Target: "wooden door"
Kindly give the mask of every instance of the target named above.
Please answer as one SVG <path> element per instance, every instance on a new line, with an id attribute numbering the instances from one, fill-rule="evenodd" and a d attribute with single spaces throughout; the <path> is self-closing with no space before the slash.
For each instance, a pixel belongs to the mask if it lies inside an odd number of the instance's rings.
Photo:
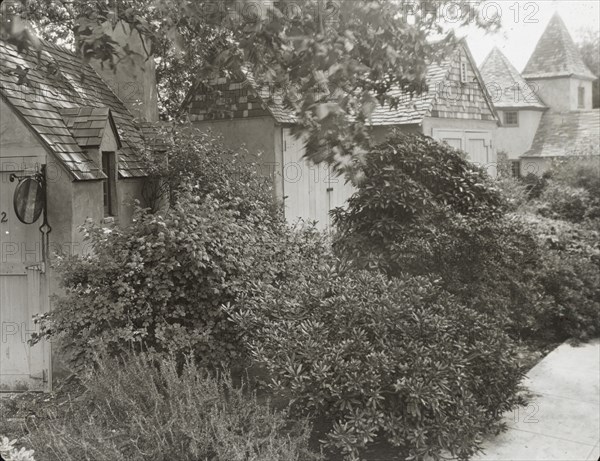
<path id="1" fill-rule="evenodd" d="M 433 129 L 433 138 L 442 141 L 455 148 L 461 150 L 467 154 L 467 159 L 485 169 L 489 169 L 495 167 L 495 159 L 492 147 L 492 135 L 490 131 L 470 130 L 443 130 Z"/>
<path id="2" fill-rule="evenodd" d="M 354 191 L 353 187 L 345 182 L 344 178 L 337 175 L 324 163 L 317 165 L 304 158 L 305 149 L 303 140 L 294 138 L 289 129 L 283 129 L 284 163 L 283 167 L 285 207 L 285 215 L 288 222 L 295 223 L 299 219 L 307 221 L 316 221 L 319 229 L 326 230 L 331 227 L 330 211 L 335 208 L 345 206 L 347 200 Z"/>
<path id="3" fill-rule="evenodd" d="M 439 141 L 446 142 L 450 146 L 456 149 L 461 150 L 465 150 L 465 140 L 464 131 L 460 130 L 448 130 L 434 129 L 432 133 L 433 138 Z"/>
<path id="4" fill-rule="evenodd" d="M 315 208 L 314 187 L 312 187 L 310 166 L 303 157 L 304 153 L 304 145 L 301 139 L 297 139 L 291 135 L 290 129 L 283 129 L 283 165 L 282 169 L 283 179 L 283 189 L 285 212 L 286 218 L 290 224 L 294 224 L 300 219 L 308 220 L 315 214 Z"/>
<path id="5" fill-rule="evenodd" d="M 494 160 L 492 157 L 492 152 L 491 133 L 487 131 L 466 131 L 465 135 L 466 141 L 466 150 L 469 155 L 469 159 L 474 163 L 485 168 L 491 164 Z"/>
<path id="6" fill-rule="evenodd" d="M 47 297 L 45 293 L 45 270 L 42 252 L 42 235 L 39 229 L 42 219 L 35 223 L 27 225 L 20 222 L 15 214 L 12 201 L 17 182 L 9 182 L 10 172 L 0 172 L 0 391 L 45 390 L 49 380 L 49 349 L 44 342 L 31 347 L 27 342 L 36 328 L 32 316 L 46 311 Z"/>

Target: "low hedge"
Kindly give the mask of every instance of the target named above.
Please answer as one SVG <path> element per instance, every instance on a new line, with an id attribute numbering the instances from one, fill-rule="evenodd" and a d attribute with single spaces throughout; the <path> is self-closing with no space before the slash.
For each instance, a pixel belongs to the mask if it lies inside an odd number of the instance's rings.
<path id="1" fill-rule="evenodd" d="M 167 460 L 190 461 L 204 460 L 221 461 L 246 461 L 250 459 L 261 461 L 315 461 L 322 458 L 308 448 L 310 428 L 305 420 L 290 421 L 285 411 L 274 411 L 266 404 L 260 403 L 254 394 L 245 388 L 234 387 L 226 375 L 215 376 L 189 362 L 181 368 L 175 359 L 156 360 L 143 355 L 130 355 L 121 360 L 97 360 L 97 369 L 82 375 L 80 388 L 67 398 L 63 395 L 60 404 L 48 406 L 48 412 L 40 411 L 37 418 L 29 420 L 24 443 L 35 450 L 36 459 L 47 461 L 126 461 Z"/>

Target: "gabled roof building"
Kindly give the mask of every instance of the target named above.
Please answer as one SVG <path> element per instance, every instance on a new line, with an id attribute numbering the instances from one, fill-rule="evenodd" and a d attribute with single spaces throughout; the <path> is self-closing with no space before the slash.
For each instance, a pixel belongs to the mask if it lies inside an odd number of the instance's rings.
<path id="1" fill-rule="evenodd" d="M 315 165 L 304 158 L 305 143 L 292 135 L 292 129 L 296 121 L 295 113 L 267 91 L 262 90 L 251 77 L 241 76 L 237 79 L 220 78 L 208 84 L 198 83 L 186 98 L 183 109 L 191 121 L 202 127 L 223 135 L 225 143 L 232 147 L 244 144 L 251 153 L 262 153 L 260 160 L 271 176 L 277 197 L 284 202 L 286 218 L 292 223 L 299 218 L 316 221 L 322 229 L 330 226 L 329 210 L 345 204 L 354 189 L 342 179 L 332 174 L 326 165 Z M 462 40 L 455 49 L 439 63 L 430 63 L 426 77 L 427 89 L 419 94 L 412 94 L 398 90 L 392 92 L 399 102 L 396 107 L 378 106 L 372 114 L 370 122 L 374 141 L 382 141 L 392 129 L 424 133 L 464 151 L 471 160 L 484 166 L 495 165 L 496 160 L 493 140 L 499 121 L 493 103 L 485 89 L 483 81 L 466 43 Z M 219 95 L 217 101 L 213 100 L 214 93 Z"/>
<path id="2" fill-rule="evenodd" d="M 41 41 L 41 50 L 21 49 L 3 37 L 0 41 L 0 246 L 2 250 L 0 265 L 0 313 L 3 324 L 17 325 L 22 330 L 3 338 L 0 345 L 0 391 L 31 390 L 50 390 L 53 376 L 59 375 L 61 359 L 52 355 L 50 343 L 42 342 L 30 348 L 24 338 L 39 327 L 33 323 L 32 316 L 46 312 L 51 308 L 51 295 L 58 290 L 58 280 L 51 263 L 56 254 L 84 254 L 89 251 L 79 229 L 88 219 L 105 226 L 130 223 L 135 199 L 144 204 L 143 186 L 147 173 L 142 157 L 147 129 L 133 116 L 133 108 L 117 96 L 104 76 L 69 50 Z M 19 20 L 20 16 L 6 17 L 12 13 L 3 9 L 2 20 Z M 18 210 L 29 210 L 26 218 L 21 217 Z M 38 216 L 33 210 L 42 210 Z"/>
<path id="3" fill-rule="evenodd" d="M 494 49 L 483 62 L 481 71 L 502 120 L 502 126 L 498 129 L 497 148 L 517 164 L 520 174 L 542 174 L 550 165 L 553 158 L 581 155 L 598 155 L 598 138 L 600 134 L 600 118 L 598 109 L 592 109 L 592 83 L 596 78 L 583 61 L 573 40 L 560 16 L 556 13 L 549 22 L 523 72 L 520 75 L 499 49 Z"/>

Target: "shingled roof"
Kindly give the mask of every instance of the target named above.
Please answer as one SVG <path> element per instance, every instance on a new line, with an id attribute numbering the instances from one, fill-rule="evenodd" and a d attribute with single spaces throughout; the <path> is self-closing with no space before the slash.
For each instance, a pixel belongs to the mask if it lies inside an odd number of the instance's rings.
<path id="1" fill-rule="evenodd" d="M 373 112 L 371 116 L 371 126 L 388 126 L 421 123 L 426 115 L 430 114 L 436 94 L 436 90 L 444 79 L 447 73 L 448 60 L 440 64 L 436 63 L 428 65 L 426 77 L 427 90 L 419 94 L 411 94 L 400 89 L 395 89 L 390 91 L 390 95 L 399 101 L 397 107 L 391 108 L 386 105 L 382 106 L 378 105 Z"/>
<path id="2" fill-rule="evenodd" d="M 547 108 L 534 91 L 531 91 L 529 85 L 501 51 L 495 46 L 485 59 L 481 67 L 480 71 L 487 88 L 490 93 L 495 106 L 502 109 L 539 109 L 543 110 Z"/>
<path id="3" fill-rule="evenodd" d="M 600 132 L 600 109 L 587 111 L 557 112 L 549 111 L 545 112 L 542 117 L 530 150 L 524 153 L 521 157 L 525 158 L 532 157 L 556 157 L 588 154 L 599 155 L 598 136 Z"/>
<path id="4" fill-rule="evenodd" d="M 466 118 L 493 121 L 497 121 L 498 117 L 495 109 L 466 41 L 462 39 L 457 45 L 440 63 L 431 63 L 428 67 L 426 78 L 427 90 L 419 94 L 413 94 L 400 90 L 394 90 L 390 93 L 400 101 L 397 107 L 392 108 L 386 105 L 377 107 L 373 112 L 371 122 L 372 126 L 389 126 L 415 124 L 421 123 L 425 117 L 454 118 Z M 460 83 L 460 62 L 466 59 L 468 65 L 468 83 Z"/>
<path id="5" fill-rule="evenodd" d="M 119 173 L 122 178 L 147 176 L 143 164 L 137 153 L 143 144 L 142 135 L 135 125 L 131 114 L 90 65 L 85 64 L 73 53 L 63 48 L 43 41 L 39 62 L 36 54 L 17 50 L 16 46 L 0 39 L 0 94 L 7 102 L 35 132 L 43 143 L 76 180 L 105 179 L 100 167 L 81 146 L 84 137 L 93 141 L 86 141 L 85 147 L 97 143 L 97 131 L 87 132 L 81 127 L 89 122 L 101 122 L 95 117 L 107 119 L 109 110 L 124 148 L 119 152 Z M 82 126 L 72 118 L 90 112 L 88 120 L 81 120 Z"/>
<path id="6" fill-rule="evenodd" d="M 556 12 L 541 37 L 531 57 L 522 73 L 523 77 L 527 79 L 575 76 L 593 80 L 597 78 L 584 63 L 577 48 L 562 19 Z"/>
<path id="7" fill-rule="evenodd" d="M 270 94 L 268 90 L 262 90 L 252 76 L 246 75 L 235 80 L 224 78 L 215 79 L 210 83 L 211 91 L 202 83 L 198 83 L 188 95 L 182 106 L 187 111 L 190 121 L 204 121 L 217 119 L 244 118 L 271 116 L 280 124 L 294 124 L 297 120 L 294 112 L 278 101 L 277 97 Z M 399 102 L 393 109 L 388 106 L 377 106 L 371 116 L 371 126 L 390 126 L 421 123 L 426 116 L 443 116 L 435 111 L 435 105 L 441 98 L 440 93 L 444 91 L 443 83 L 449 76 L 461 49 L 466 55 L 474 71 L 476 79 L 482 90 L 486 115 L 477 106 L 474 100 L 470 108 L 483 119 L 496 120 L 497 116 L 492 103 L 484 87 L 483 81 L 465 42 L 461 41 L 454 51 L 440 63 L 433 63 L 428 66 L 426 77 L 427 90 L 420 93 L 410 93 L 401 89 L 393 89 L 388 93 Z M 208 101 L 213 95 L 218 95 L 216 101 Z M 448 111 L 444 116 L 452 116 Z"/>
<path id="8" fill-rule="evenodd" d="M 81 147 L 98 147 L 102 144 L 105 128 L 109 124 L 116 129 L 109 109 L 105 107 L 74 107 L 76 108 L 61 109 L 60 113 L 66 125 L 73 137 Z"/>

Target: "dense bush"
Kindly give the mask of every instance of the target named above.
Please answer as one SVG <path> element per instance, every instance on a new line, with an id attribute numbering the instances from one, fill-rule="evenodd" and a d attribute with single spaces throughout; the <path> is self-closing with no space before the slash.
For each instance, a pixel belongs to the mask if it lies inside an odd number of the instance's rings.
<path id="1" fill-rule="evenodd" d="M 513 170 L 513 165 L 509 159 L 507 154 L 503 152 L 497 152 L 498 159 L 497 164 L 497 173 L 495 179 L 495 183 L 511 211 L 516 211 L 525 205 L 530 199 L 531 191 L 529 186 L 520 178 L 515 176 Z"/>
<path id="2" fill-rule="evenodd" d="M 534 237 L 517 222 L 506 217 L 507 204 L 486 174 L 461 157 L 457 151 L 426 137 L 398 135 L 374 149 L 367 157 L 363 180 L 346 210 L 337 210 L 334 217 L 340 231 L 334 244 L 338 252 L 350 265 L 366 268 L 376 267 L 393 277 L 405 272 L 415 275 L 439 277 L 445 289 L 458 296 L 461 302 L 480 311 L 494 314 L 515 332 L 527 334 L 533 327 L 539 297 L 534 278 L 537 247 Z"/>
<path id="3" fill-rule="evenodd" d="M 269 176 L 270 172 L 261 167 L 256 157 L 251 155 L 241 147 L 235 151 L 228 149 L 223 146 L 220 138 L 210 132 L 201 131 L 188 123 L 174 125 L 160 133 L 161 143 L 168 151 L 157 155 L 148 151 L 146 158 L 151 179 L 146 182 L 145 198 L 155 211 L 167 203 L 174 205 L 182 192 L 185 193 L 192 184 L 196 194 L 202 197 L 207 196 L 213 197 L 226 207 L 238 211 L 243 217 L 267 211 L 270 216 L 280 216 L 280 207 L 273 199 L 272 180 Z"/>
<path id="4" fill-rule="evenodd" d="M 521 180 L 525 186 L 528 193 L 529 199 L 535 199 L 539 198 L 541 194 L 547 185 L 547 174 L 539 175 L 529 173 Z"/>
<path id="5" fill-rule="evenodd" d="M 538 316 L 538 335 L 560 340 L 574 338 L 583 340 L 600 336 L 600 233 L 587 227 L 563 221 L 543 218 L 536 216 L 523 214 L 519 218 L 536 235 L 541 249 L 538 266 L 536 273 L 541 289 L 545 293 L 547 301 Z"/>
<path id="6" fill-rule="evenodd" d="M 52 411 L 28 422 L 29 436 L 24 440 L 34 448 L 37 458 L 46 461 L 127 461 L 166 460 L 191 461 L 203 460 L 224 461 L 306 461 L 319 459 L 308 448 L 309 427 L 305 422 L 291 423 L 285 412 L 275 412 L 246 390 L 234 387 L 225 377 L 215 378 L 187 361 L 181 370 L 175 360 L 164 360 L 157 362 L 144 356 L 129 356 L 123 362 L 100 360 L 97 369 L 82 377 L 83 393 L 77 392 L 74 396 L 52 407 Z"/>
<path id="7" fill-rule="evenodd" d="M 284 283 L 290 268 L 301 271 L 302 265 L 295 260 L 304 256 L 304 234 L 289 230 L 275 205 L 271 190 L 265 187 L 255 165 L 229 155 L 216 148 L 199 145 L 192 156 L 199 163 L 193 168 L 180 159 L 181 175 L 188 178 L 170 189 L 177 196 L 171 207 L 154 214 L 139 209 L 132 225 L 126 228 L 115 227 L 110 229 L 89 225 L 84 230 L 93 252 L 59 260 L 56 267 L 62 276 L 64 295 L 54 301 L 54 310 L 40 318 L 43 334 L 61 342 L 66 357 L 75 365 L 93 364 L 95 353 L 102 352 L 116 353 L 133 347 L 159 353 L 192 354 L 205 365 L 217 365 L 239 359 L 244 352 L 237 333 L 222 311 L 221 307 L 251 293 L 253 280 L 260 280 L 266 283 Z M 210 141 L 201 137 L 197 142 Z"/>
<path id="8" fill-rule="evenodd" d="M 551 167 L 545 176 L 547 179 L 538 198 L 538 212 L 543 216 L 577 223 L 592 220 L 600 219 L 600 159 L 596 156 L 581 156 L 554 161 Z"/>
<path id="9" fill-rule="evenodd" d="M 512 342 L 490 316 L 483 315 L 465 307 L 431 280 L 425 277 L 392 279 L 375 272 L 342 273 L 324 263 L 307 278 L 290 282 L 284 295 L 278 290 L 266 288 L 262 297 L 251 300 L 233 317 L 247 334 L 256 360 L 265 364 L 274 377 L 273 387 L 291 392 L 295 411 L 333 421 L 326 446 L 356 457 L 361 449 L 378 440 L 385 440 L 397 446 L 399 457 L 412 456 L 419 461 L 430 455 L 438 459 L 443 449 L 463 458 L 477 449 L 479 437 L 491 427 L 501 413 L 511 407 L 515 391 L 521 376 L 514 355 Z"/>
<path id="10" fill-rule="evenodd" d="M 519 207 L 509 206 L 484 173 L 471 165 L 451 148 L 424 137 L 398 135 L 377 147 L 367 155 L 363 181 L 359 185 L 346 210 L 337 210 L 334 217 L 339 229 L 334 246 L 347 265 L 362 268 L 376 268 L 393 277 L 403 273 L 439 278 L 443 288 L 458 297 L 461 303 L 478 311 L 494 315 L 512 335 L 523 338 L 566 339 L 567 335 L 581 339 L 597 333 L 597 291 L 593 289 L 595 283 L 593 261 L 590 255 L 568 255 L 544 241 L 539 230 L 533 223 L 507 212 L 511 210 L 522 212 Z"/>
<path id="11" fill-rule="evenodd" d="M 582 188 L 577 188 L 554 181 L 549 181 L 549 183 L 539 197 L 541 203 L 538 208 L 538 211 L 542 216 L 566 220 L 577 223 L 582 222 L 585 218 L 590 205 L 590 197 L 587 191 Z"/>
<path id="12" fill-rule="evenodd" d="M 15 447 L 16 440 L 10 440 L 6 437 L 0 435 L 0 459 L 7 461 L 35 461 L 34 454 L 34 450 L 29 450 L 22 447 L 19 449 Z"/>

